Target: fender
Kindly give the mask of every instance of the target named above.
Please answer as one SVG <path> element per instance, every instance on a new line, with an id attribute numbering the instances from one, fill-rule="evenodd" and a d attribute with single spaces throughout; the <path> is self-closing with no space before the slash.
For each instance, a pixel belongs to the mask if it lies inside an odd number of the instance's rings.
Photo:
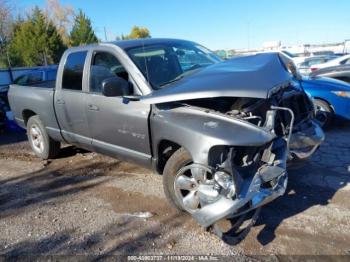
<path id="1" fill-rule="evenodd" d="M 211 148 L 215 146 L 261 146 L 273 140 L 275 135 L 266 129 L 258 127 L 252 124 L 239 119 L 231 118 L 222 114 L 206 110 L 191 106 L 163 104 L 153 106 L 152 113 L 150 120 L 151 130 L 157 130 L 157 132 L 152 132 L 153 151 L 157 156 L 159 142 L 165 139 L 172 141 L 184 147 L 190 154 L 194 162 L 205 165 L 208 165 L 208 155 Z"/>

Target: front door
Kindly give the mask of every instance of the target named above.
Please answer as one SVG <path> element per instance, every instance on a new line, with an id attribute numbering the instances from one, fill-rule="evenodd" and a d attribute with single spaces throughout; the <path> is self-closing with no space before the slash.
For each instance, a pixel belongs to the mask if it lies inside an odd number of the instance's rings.
<path id="1" fill-rule="evenodd" d="M 132 159 L 143 164 L 150 163 L 151 155 L 148 128 L 148 118 L 150 111 L 150 106 L 137 101 L 124 102 L 122 97 L 107 97 L 102 95 L 101 91 L 102 87 L 102 83 L 105 79 L 113 77 L 120 77 L 129 82 L 130 90 L 130 94 L 134 94 L 137 92 L 136 85 L 132 83 L 132 79 L 124 67 L 119 61 L 116 55 L 111 52 L 100 51 L 96 51 L 92 54 L 91 61 L 89 83 L 89 93 L 87 97 L 87 115 L 89 127 L 93 139 L 92 144 L 95 150 L 99 152 L 112 155 L 121 158 Z"/>

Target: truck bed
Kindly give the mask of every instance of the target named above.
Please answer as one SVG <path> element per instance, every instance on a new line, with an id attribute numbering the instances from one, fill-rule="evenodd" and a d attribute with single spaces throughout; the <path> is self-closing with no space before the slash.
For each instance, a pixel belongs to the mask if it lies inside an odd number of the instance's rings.
<path id="1" fill-rule="evenodd" d="M 59 130 L 59 129 L 54 108 L 54 94 L 55 92 L 53 86 L 52 81 L 40 83 L 38 86 L 33 86 L 11 85 L 8 93 L 8 97 L 11 109 L 17 122 L 21 127 L 26 128 L 26 123 L 28 119 L 31 115 L 37 114 L 40 118 L 49 132 L 52 130 Z"/>

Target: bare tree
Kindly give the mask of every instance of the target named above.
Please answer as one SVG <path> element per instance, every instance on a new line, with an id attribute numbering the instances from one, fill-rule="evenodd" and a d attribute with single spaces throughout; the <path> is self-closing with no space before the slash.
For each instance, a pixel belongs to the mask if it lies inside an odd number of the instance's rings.
<path id="1" fill-rule="evenodd" d="M 0 37 L 2 42 L 6 42 L 10 37 L 12 32 L 11 31 L 11 25 L 13 21 L 12 14 L 12 5 L 11 5 L 9 0 L 0 0 Z"/>
<path id="2" fill-rule="evenodd" d="M 74 18 L 74 9 L 73 7 L 69 5 L 63 6 L 60 2 L 59 0 L 47 0 L 46 3 L 45 13 L 47 17 L 51 20 L 57 29 L 58 32 L 62 38 L 63 42 L 67 45 L 69 45 L 69 32 L 73 22 Z"/>

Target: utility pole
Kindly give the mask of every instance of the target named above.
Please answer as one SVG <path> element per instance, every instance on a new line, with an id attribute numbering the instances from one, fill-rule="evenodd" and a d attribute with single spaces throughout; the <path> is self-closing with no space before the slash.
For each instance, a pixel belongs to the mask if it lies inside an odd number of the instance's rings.
<path id="1" fill-rule="evenodd" d="M 247 37 L 248 39 L 247 38 L 248 42 L 248 50 L 250 50 L 250 20 L 247 25 Z"/>
<path id="2" fill-rule="evenodd" d="M 107 41 L 107 38 L 106 27 L 104 27 L 105 41 Z"/>
<path id="3" fill-rule="evenodd" d="M 6 53 L 8 65 L 8 70 L 11 82 L 12 84 L 14 80 L 11 64 L 9 54 L 7 48 L 6 49 Z"/>

